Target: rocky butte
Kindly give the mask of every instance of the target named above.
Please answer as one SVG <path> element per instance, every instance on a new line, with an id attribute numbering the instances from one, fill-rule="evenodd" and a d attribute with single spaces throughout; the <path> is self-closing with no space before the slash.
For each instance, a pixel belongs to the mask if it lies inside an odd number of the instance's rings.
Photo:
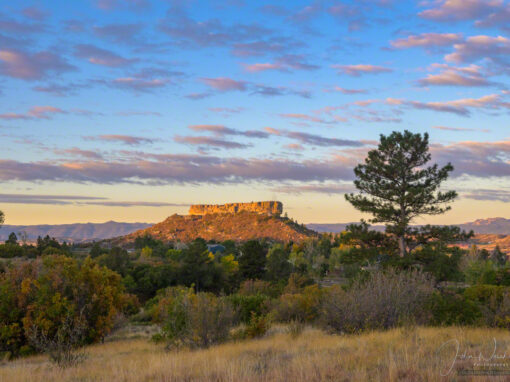
<path id="1" fill-rule="evenodd" d="M 219 205 L 209 205 L 203 204 L 191 205 L 189 211 L 189 215 L 223 214 L 228 213 L 250 212 L 270 216 L 280 216 L 283 210 L 283 206 L 281 202 L 277 201 L 260 201 L 262 202 L 240 203 L 231 203 Z"/>

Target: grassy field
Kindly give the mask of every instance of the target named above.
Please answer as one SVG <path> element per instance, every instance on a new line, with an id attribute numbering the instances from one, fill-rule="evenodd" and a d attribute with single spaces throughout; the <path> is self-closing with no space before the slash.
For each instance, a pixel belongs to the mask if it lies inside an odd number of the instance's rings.
<path id="1" fill-rule="evenodd" d="M 123 338 L 118 336 L 112 341 L 88 347 L 86 360 L 77 366 L 61 370 L 48 362 L 46 357 L 38 356 L 2 363 L 0 367 L 0 381 L 10 382 L 19 381 L 235 381 L 441 381 L 449 380 L 508 381 L 510 377 L 458 377 L 457 370 L 472 367 L 474 360 L 457 360 L 450 373 L 444 377 L 452 365 L 457 351 L 454 340 L 460 343 L 459 354 L 476 356 L 481 352 L 488 358 L 494 351 L 494 338 L 497 342 L 496 354 L 501 356 L 505 351 L 510 358 L 510 333 L 502 330 L 466 328 L 408 328 L 346 336 L 329 335 L 314 329 L 306 329 L 297 339 L 286 333 L 285 328 L 275 328 L 265 338 L 225 344 L 204 350 L 188 351 L 165 351 L 164 346 L 151 343 L 145 338 Z M 510 364 L 509 358 L 491 361 Z"/>

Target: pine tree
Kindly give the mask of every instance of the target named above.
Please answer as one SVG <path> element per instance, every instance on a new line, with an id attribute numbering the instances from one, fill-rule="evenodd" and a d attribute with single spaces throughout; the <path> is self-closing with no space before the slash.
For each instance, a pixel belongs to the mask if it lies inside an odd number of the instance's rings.
<path id="1" fill-rule="evenodd" d="M 373 215 L 372 223 L 385 223 L 387 232 L 395 236 L 398 240 L 400 255 L 405 256 L 407 252 L 407 242 L 413 234 L 410 224 L 413 219 L 421 215 L 435 215 L 442 214 L 452 208 L 446 205 L 458 197 L 455 191 L 440 192 L 439 187 L 453 170 L 453 166 L 449 163 L 440 169 L 437 164 L 426 167 L 431 158 L 429 150 L 429 134 L 414 134 L 406 130 L 402 133 L 394 132 L 388 136 L 381 135 L 378 148 L 370 151 L 364 163 L 355 167 L 354 171 L 357 178 L 354 183 L 360 194 L 345 194 L 346 200 L 359 210 Z"/>

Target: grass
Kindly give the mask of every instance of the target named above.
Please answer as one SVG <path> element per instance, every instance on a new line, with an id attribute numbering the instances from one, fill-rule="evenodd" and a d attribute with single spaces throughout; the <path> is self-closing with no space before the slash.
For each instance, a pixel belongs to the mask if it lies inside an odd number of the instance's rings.
<path id="1" fill-rule="evenodd" d="M 229 343 L 202 350 L 164 351 L 164 345 L 157 345 L 144 338 L 120 339 L 88 347 L 86 361 L 76 366 L 65 369 L 59 369 L 48 362 L 46 356 L 36 356 L 0 364 L 0 381 L 195 381 L 392 381 L 443 381 L 447 380 L 506 381 L 508 377 L 477 377 L 460 379 L 455 372 L 460 368 L 469 367 L 472 361 L 457 362 L 449 376 L 441 377 L 441 370 L 446 371 L 454 358 L 454 350 L 452 345 L 438 356 L 438 350 L 447 340 L 458 339 L 462 353 L 467 349 L 467 354 L 491 354 L 494 347 L 493 338 L 497 338 L 497 353 L 510 353 L 510 333 L 504 330 L 473 328 L 425 328 L 419 327 L 344 336 L 330 335 L 315 329 L 307 328 L 296 339 L 284 328 L 273 328 L 270 334 L 263 339 Z"/>

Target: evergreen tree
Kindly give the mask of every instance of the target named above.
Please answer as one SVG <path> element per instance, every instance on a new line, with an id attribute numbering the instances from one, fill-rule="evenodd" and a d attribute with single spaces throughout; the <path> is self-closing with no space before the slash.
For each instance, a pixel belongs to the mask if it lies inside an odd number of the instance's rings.
<path id="1" fill-rule="evenodd" d="M 256 240 L 250 240 L 243 244 L 240 251 L 239 264 L 239 269 L 241 274 L 244 279 L 260 279 L 264 276 L 266 261 L 266 255 L 263 246 Z"/>
<path id="2" fill-rule="evenodd" d="M 8 244 L 12 244 L 16 245 L 18 244 L 17 239 L 18 241 L 16 234 L 13 232 L 11 232 L 8 237 L 8 238 L 5 243 Z"/>
<path id="3" fill-rule="evenodd" d="M 394 132 L 388 136 L 381 135 L 378 148 L 370 151 L 364 163 L 355 167 L 354 171 L 357 178 L 354 183 L 360 194 L 346 194 L 345 197 L 356 209 L 373 215 L 372 223 L 385 223 L 387 232 L 395 236 L 398 240 L 400 255 L 405 256 L 408 251 L 407 241 L 412 240 L 413 235 L 410 224 L 413 219 L 421 215 L 435 215 L 442 214 L 452 208 L 446 205 L 458 197 L 455 191 L 440 192 L 439 187 L 453 170 L 453 166 L 449 163 L 440 169 L 437 164 L 426 167 L 431 158 L 429 150 L 429 134 L 414 134 L 406 130 L 402 133 Z"/>

